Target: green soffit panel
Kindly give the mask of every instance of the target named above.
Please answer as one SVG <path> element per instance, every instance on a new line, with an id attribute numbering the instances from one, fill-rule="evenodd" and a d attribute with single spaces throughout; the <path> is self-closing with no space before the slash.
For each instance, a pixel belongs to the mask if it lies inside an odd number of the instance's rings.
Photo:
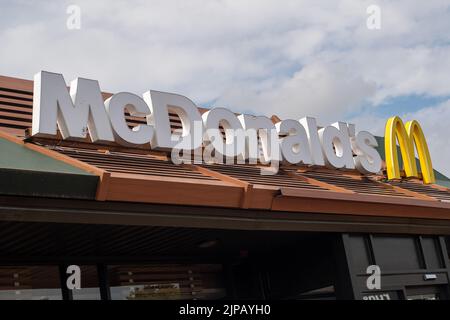
<path id="1" fill-rule="evenodd" d="M 52 158 L 23 146 L 7 140 L 0 138 L 0 150 L 1 154 L 0 159 L 0 168 L 9 169 L 27 170 L 38 171 L 64 173 L 68 173 L 86 175 L 93 175 L 78 168 Z"/>
<path id="2" fill-rule="evenodd" d="M 99 180 L 97 176 L 65 163 L 5 139 L 0 138 L 0 194 L 33 196 L 52 197 L 74 198 L 79 199 L 95 199 L 97 185 Z"/>

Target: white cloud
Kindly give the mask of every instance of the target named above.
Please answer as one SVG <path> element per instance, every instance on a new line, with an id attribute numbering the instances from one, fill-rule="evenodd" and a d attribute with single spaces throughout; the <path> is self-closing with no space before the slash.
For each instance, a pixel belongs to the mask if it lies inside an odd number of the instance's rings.
<path id="1" fill-rule="evenodd" d="M 327 65 L 318 63 L 308 65 L 289 78 L 266 86 L 264 90 L 256 91 L 243 87 L 238 84 L 234 86 L 218 100 L 218 104 L 236 107 L 243 103 L 244 106 L 253 106 L 253 110 L 261 114 L 276 114 L 283 118 L 300 118 L 307 115 L 320 117 L 322 122 L 336 120 L 336 115 L 343 115 L 359 106 L 364 99 L 374 93 L 376 84 L 367 82 L 344 67 L 339 65 Z"/>
<path id="2" fill-rule="evenodd" d="M 191 96 L 195 101 L 202 103 L 219 99 L 224 103 L 236 84 L 250 95 L 260 96 L 268 84 L 283 91 L 272 94 L 281 98 L 270 103 L 280 104 L 286 100 L 282 95 L 286 89 L 284 85 L 297 81 L 298 75 L 321 66 L 333 70 L 345 70 L 344 74 L 351 79 L 360 79 L 363 84 L 377 84 L 377 93 L 367 89 L 365 97 L 377 103 L 388 97 L 409 93 L 450 94 L 450 89 L 444 86 L 448 78 L 450 63 L 448 30 L 450 26 L 445 1 L 400 1 L 396 2 L 378 1 L 382 11 L 382 29 L 378 31 L 367 30 L 365 21 L 367 17 L 366 10 L 371 1 L 345 1 L 319 2 L 315 0 L 268 1 L 134 1 L 78 0 L 75 4 L 80 6 L 82 15 L 82 29 L 78 31 L 66 30 L 66 8 L 69 2 L 56 4 L 52 1 L 41 1 L 37 4 L 25 1 L 9 5 L 1 4 L 2 12 L 22 16 L 19 24 L 7 19 L 0 21 L 1 65 L 3 72 L 28 78 L 42 68 L 64 73 L 68 79 L 78 76 L 90 76 L 97 79 L 110 90 L 144 90 L 149 88 L 177 91 Z M 341 93 L 338 81 L 335 89 L 330 90 L 329 76 L 323 77 L 326 94 L 338 94 L 329 100 L 342 100 L 339 95 L 350 94 L 346 89 Z M 325 105 L 317 105 L 314 109 L 329 114 L 331 108 L 337 116 L 343 109 Z M 300 89 L 295 95 L 296 100 L 309 102 L 308 91 Z M 239 109 L 252 109 L 258 111 L 261 107 L 255 104 L 234 103 Z M 344 99 L 362 102 L 361 94 L 354 89 L 353 96 Z M 299 108 L 291 103 L 285 106 L 287 115 Z"/>
<path id="3" fill-rule="evenodd" d="M 44 1 L 2 1 L 0 5 L 0 69 L 2 74 L 30 78 L 40 69 L 63 73 L 68 81 L 78 76 L 98 79 L 103 90 L 142 92 L 151 89 L 170 91 L 186 95 L 201 105 L 212 101 L 235 110 L 297 118 L 306 115 L 319 116 L 325 123 L 367 110 L 363 106 L 369 103 L 375 108 L 389 99 L 405 95 L 450 96 L 450 8 L 448 0 L 401 0 L 393 2 L 386 0 L 343 0 L 329 1 L 307 0 L 203 0 L 181 1 L 108 0 Z M 70 3 L 81 7 L 81 30 L 69 31 L 66 27 L 66 8 Z M 381 7 L 381 30 L 367 30 L 366 25 L 366 7 L 375 3 Z M 434 158 L 449 159 L 448 155 L 438 154 Z"/>

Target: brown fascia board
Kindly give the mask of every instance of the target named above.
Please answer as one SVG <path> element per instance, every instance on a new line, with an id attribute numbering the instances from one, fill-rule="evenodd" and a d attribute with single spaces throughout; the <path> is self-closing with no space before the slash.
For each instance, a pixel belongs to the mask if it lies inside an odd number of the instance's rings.
<path id="1" fill-rule="evenodd" d="M 439 220 L 450 220 L 450 210 L 447 208 L 436 208 L 413 206 L 405 204 L 400 205 L 398 204 L 380 203 L 353 201 L 337 201 L 333 199 L 305 198 L 291 197 L 278 197 L 274 199 L 272 211 L 295 212 L 303 213 L 307 212 L 350 215 L 355 216 L 363 216 L 386 217 L 393 218 L 397 217 L 408 218 L 415 218 Z"/>
<path id="2" fill-rule="evenodd" d="M 450 209 L 450 203 L 443 202 L 436 200 L 427 200 L 409 197 L 402 197 L 396 196 L 396 197 L 385 195 L 379 195 L 359 194 L 355 193 L 351 194 L 324 190 L 309 190 L 286 187 L 282 187 L 280 190 L 280 196 L 290 197 L 315 198 L 323 199 L 324 198 L 336 200 L 365 202 L 376 203 L 403 204 L 409 204 L 415 206 L 437 207 Z"/>
<path id="3" fill-rule="evenodd" d="M 120 173 L 111 173 L 108 181 L 108 185 L 105 200 L 168 204 L 209 206 L 241 208 L 242 200 L 246 190 L 242 187 L 221 181 L 192 179 L 186 178 L 176 178 L 157 176 L 143 175 Z"/>
<path id="4" fill-rule="evenodd" d="M 291 188 L 281 188 L 280 195 L 275 197 L 273 201 L 272 210 L 282 211 L 330 213 L 334 213 L 358 215 L 365 215 L 406 217 L 410 217 L 434 219 L 450 219 L 450 203 L 435 201 L 376 195 L 348 194 L 317 190 L 302 190 Z"/>
<path id="5" fill-rule="evenodd" d="M 169 204 L 233 208 L 258 209 L 277 211 L 327 213 L 359 215 L 367 215 L 391 217 L 412 217 L 430 219 L 450 219 L 450 203 L 438 201 L 376 195 L 351 194 L 332 191 L 314 190 L 309 190 L 286 187 L 272 187 L 254 184 L 251 188 L 221 181 L 200 181 L 196 179 L 156 177 L 131 174 L 111 173 L 105 200 L 118 201 Z"/>

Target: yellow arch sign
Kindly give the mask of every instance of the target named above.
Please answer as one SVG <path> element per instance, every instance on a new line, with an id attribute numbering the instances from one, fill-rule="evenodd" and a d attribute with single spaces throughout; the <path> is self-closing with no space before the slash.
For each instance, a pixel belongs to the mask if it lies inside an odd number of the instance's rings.
<path id="1" fill-rule="evenodd" d="M 434 173 L 427 143 L 419 123 L 415 119 L 404 124 L 398 116 L 388 118 L 385 129 L 385 145 L 386 163 L 388 179 L 400 179 L 400 172 L 396 141 L 398 140 L 403 161 L 405 173 L 407 177 L 418 177 L 418 173 L 415 156 L 414 147 L 416 147 L 419 159 L 423 181 L 427 184 L 435 182 Z"/>

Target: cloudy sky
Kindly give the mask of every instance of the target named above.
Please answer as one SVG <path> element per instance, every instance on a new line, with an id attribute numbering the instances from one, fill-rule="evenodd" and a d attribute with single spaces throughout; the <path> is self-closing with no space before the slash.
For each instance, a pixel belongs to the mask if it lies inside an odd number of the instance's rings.
<path id="1" fill-rule="evenodd" d="M 0 5 L 0 74 L 31 79 L 36 72 L 44 70 L 62 73 L 68 82 L 78 76 L 99 80 L 102 90 L 111 92 L 128 91 L 140 94 L 149 89 L 181 93 L 202 106 L 223 106 L 239 112 L 267 115 L 277 114 L 281 118 L 299 118 L 307 115 L 318 117 L 321 125 L 339 120 L 355 122 L 358 127 L 383 136 L 385 119 L 393 115 L 400 115 L 404 120 L 417 119 L 422 125 L 430 147 L 435 168 L 450 176 L 450 148 L 447 141 L 450 135 L 450 4 L 448 0 L 429 0 L 381 1 L 255 0 L 123 1 L 101 0 L 49 1 L 1 0 Z M 367 7 L 377 5 L 381 11 L 380 29 L 369 29 Z M 66 11 L 71 4 L 79 7 L 81 15 L 81 29 L 68 28 L 74 21 Z"/>

